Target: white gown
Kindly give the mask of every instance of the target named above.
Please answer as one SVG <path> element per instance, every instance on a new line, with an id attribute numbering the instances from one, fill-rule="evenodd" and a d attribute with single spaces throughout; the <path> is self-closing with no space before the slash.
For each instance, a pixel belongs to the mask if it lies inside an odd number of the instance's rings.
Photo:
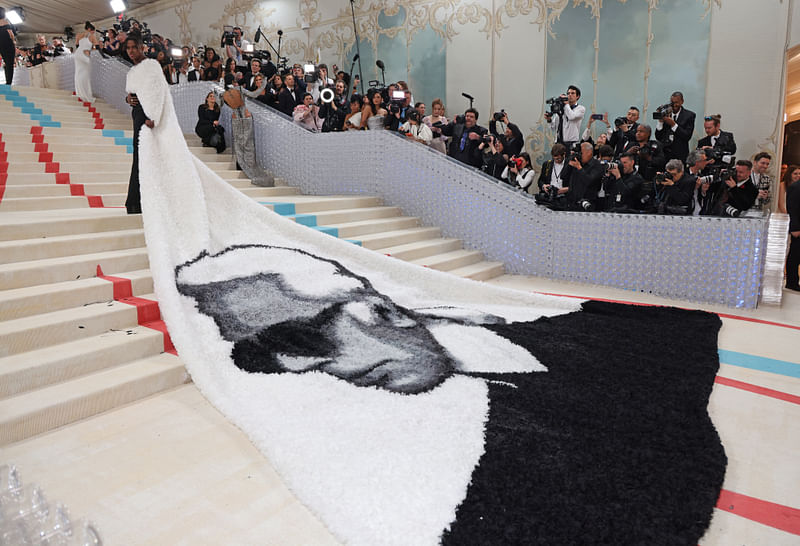
<path id="1" fill-rule="evenodd" d="M 87 52 L 90 53 L 93 45 L 87 35 L 78 42 L 78 46 L 73 56 L 75 61 L 74 82 L 76 95 L 83 101 L 93 103 L 95 99 L 92 92 L 91 79 L 91 62 Z"/>

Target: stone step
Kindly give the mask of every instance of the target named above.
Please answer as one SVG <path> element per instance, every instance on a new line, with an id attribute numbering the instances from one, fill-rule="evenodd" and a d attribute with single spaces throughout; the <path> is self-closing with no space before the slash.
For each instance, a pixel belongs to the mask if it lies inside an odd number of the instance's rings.
<path id="1" fill-rule="evenodd" d="M 477 280 L 486 280 L 503 275 L 504 273 L 504 264 L 501 262 L 491 262 L 485 261 L 474 264 L 450 270 L 449 273 L 462 277 Z"/>
<path id="2" fill-rule="evenodd" d="M 182 384 L 187 380 L 187 375 L 180 359 L 168 353 L 158 355 L 118 366 L 0 401 L 0 445 L 6 445 L 59 427 Z"/>
<path id="3" fill-rule="evenodd" d="M 80 216 L 66 217 L 59 217 L 56 222 L 50 217 L 42 219 L 32 216 L 14 221 L 10 221 L 5 217 L 0 217 L 0 240 L 12 241 L 19 239 L 29 239 L 41 237 L 52 237 L 73 234 L 82 234 L 142 228 L 142 220 L 140 215 L 127 215 L 122 213 L 113 215 L 97 215 L 88 210 L 84 213 L 75 211 Z"/>
<path id="4" fill-rule="evenodd" d="M 100 334 L 111 329 L 121 329 L 133 327 L 138 324 L 136 307 L 122 302 L 109 301 L 29 316 L 0 322 L 0 356 L 4 357 Z"/>
<path id="5" fill-rule="evenodd" d="M 378 249 L 429 239 L 437 238 L 441 236 L 440 228 L 436 227 L 418 227 L 416 228 L 404 229 L 374 234 L 365 235 L 359 238 L 364 248 L 373 249 Z"/>
<path id="6" fill-rule="evenodd" d="M 381 253 L 406 261 L 411 261 L 419 259 L 462 249 L 462 241 L 458 239 L 446 238 L 430 238 L 430 239 L 408 243 L 378 248 L 376 250 Z"/>
<path id="7" fill-rule="evenodd" d="M 114 300 L 113 285 L 110 281 L 94 277 L 25 287 L 0 291 L 0 319 L 7 320 L 19 318 L 96 303 Z M 114 273 L 114 276 L 131 280 L 131 295 L 136 296 L 153 293 L 153 283 L 150 271 L 146 269 L 135 271 Z"/>
<path id="8" fill-rule="evenodd" d="M 419 218 L 411 217 L 397 216 L 399 217 L 365 220 L 344 223 L 330 224 L 325 224 L 326 226 L 337 228 L 339 238 L 352 238 L 367 235 L 413 228 L 419 226 Z"/>
<path id="9" fill-rule="evenodd" d="M 244 187 L 236 187 L 244 194 L 254 199 L 266 199 L 273 196 L 278 196 L 299 195 L 300 193 L 299 189 L 290 187 L 263 187 L 255 186 L 248 182 L 248 185 Z"/>
<path id="10" fill-rule="evenodd" d="M 118 250 L 32 261 L 20 262 L 0 265 L 0 290 L 5 290 L 61 282 L 83 278 L 94 278 L 99 264 L 106 275 L 114 275 L 120 272 L 148 269 L 149 265 L 146 249 L 142 248 Z"/>
<path id="11" fill-rule="evenodd" d="M 141 247 L 145 246 L 144 232 L 142 228 L 130 230 L 122 230 L 110 232 L 79 234 L 0 242 L 0 264 L 36 260 L 106 251 Z"/>
<path id="12" fill-rule="evenodd" d="M 25 198 L 11 198 L 0 200 L 0 212 L 21 211 L 28 211 L 49 210 L 71 208 L 89 208 L 88 199 L 84 196 L 70 196 L 68 197 L 47 197 Z"/>
<path id="13" fill-rule="evenodd" d="M 159 354 L 164 348 L 163 334 L 159 331 L 139 326 L 111 330 L 95 336 L 37 349 L 20 354 L 0 358 L 0 399 L 6 398 L 125 363 Z"/>
<path id="14" fill-rule="evenodd" d="M 326 211 L 322 211 L 315 213 L 316 220 L 318 225 L 326 226 L 358 221 L 398 217 L 402 215 L 400 207 L 382 206 L 376 207 L 368 207 L 349 209 L 345 209 Z"/>
<path id="15" fill-rule="evenodd" d="M 276 197 L 268 201 L 280 203 L 293 203 L 295 207 L 295 213 L 299 214 L 314 213 L 322 211 L 328 211 L 346 208 L 373 207 L 378 206 L 382 204 L 380 199 L 376 197 L 338 196 L 327 196 L 323 197 L 300 195 L 298 196 Z"/>
<path id="16" fill-rule="evenodd" d="M 461 249 L 414 260 L 411 260 L 411 263 L 442 271 L 447 271 L 475 264 L 484 260 L 483 252 L 470 250 Z"/>

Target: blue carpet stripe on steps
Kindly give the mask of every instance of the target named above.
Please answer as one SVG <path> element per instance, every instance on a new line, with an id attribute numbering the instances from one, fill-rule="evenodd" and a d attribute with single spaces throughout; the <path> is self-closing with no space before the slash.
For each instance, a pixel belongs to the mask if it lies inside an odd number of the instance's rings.
<path id="1" fill-rule="evenodd" d="M 120 130 L 102 129 L 101 132 L 102 136 L 114 139 L 115 145 L 122 146 L 126 146 L 127 153 L 132 154 L 133 152 L 133 137 L 126 137 L 124 131 Z"/>
<path id="2" fill-rule="evenodd" d="M 726 364 L 796 378 L 800 378 L 800 364 L 727 350 L 719 349 L 719 354 L 720 362 Z"/>
<path id="3" fill-rule="evenodd" d="M 12 89 L 8 84 L 0 84 L 0 94 L 15 107 L 19 109 L 21 113 L 28 115 L 31 120 L 37 122 L 40 127 L 61 127 L 61 123 L 53 120 L 51 116 L 43 113 L 42 109 L 38 108 L 24 96 L 20 95 L 19 91 Z"/>
<path id="4" fill-rule="evenodd" d="M 282 216 L 293 219 L 298 223 L 334 237 L 339 237 L 338 228 L 327 226 L 319 226 L 317 223 L 317 217 L 313 214 L 300 214 L 296 213 L 296 208 L 294 203 L 259 201 L 263 205 L 269 205 L 273 207 L 273 211 Z M 362 245 L 361 241 L 352 239 L 345 239 L 346 241 L 361 247 Z"/>

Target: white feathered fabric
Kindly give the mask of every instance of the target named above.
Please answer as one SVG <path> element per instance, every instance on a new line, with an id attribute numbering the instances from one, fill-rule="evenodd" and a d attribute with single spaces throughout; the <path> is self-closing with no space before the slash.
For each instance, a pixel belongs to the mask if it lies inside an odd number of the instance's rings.
<path id="1" fill-rule="evenodd" d="M 236 245 L 269 245 L 294 249 L 338 262 L 399 305 L 413 309 L 430 308 L 430 313 L 468 315 L 452 308 L 470 307 L 472 313 L 491 313 L 512 320 L 526 320 L 578 310 L 580 302 L 508 291 L 405 263 L 298 225 L 264 208 L 229 185 L 189 152 L 177 121 L 167 85 L 156 61 L 146 60 L 129 71 L 126 90 L 136 93 L 155 129 L 142 128 L 140 140 L 140 177 L 145 234 L 156 295 L 174 344 L 198 388 L 223 413 L 242 429 L 268 458 L 300 500 L 316 513 L 337 538 L 349 544 L 437 544 L 443 530 L 454 520 L 456 507 L 464 499 L 473 469 L 483 452 L 483 433 L 489 405 L 485 380 L 456 374 L 434 389 L 411 396 L 374 387 L 359 387 L 324 372 L 266 374 L 245 372 L 232 362 L 231 345 L 212 318 L 198 311 L 196 300 L 178 293 L 175 268 L 205 252 L 212 255 Z M 544 371 L 544 367 L 526 351 L 478 326 L 451 324 L 430 328 L 437 341 L 455 357 L 463 371 Z M 249 276 L 252 263 L 232 261 L 208 275 Z M 281 268 L 301 272 L 303 261 L 280 263 Z M 334 279 L 319 278 L 320 290 L 335 290 Z M 497 361 L 508 365 L 498 370 Z"/>

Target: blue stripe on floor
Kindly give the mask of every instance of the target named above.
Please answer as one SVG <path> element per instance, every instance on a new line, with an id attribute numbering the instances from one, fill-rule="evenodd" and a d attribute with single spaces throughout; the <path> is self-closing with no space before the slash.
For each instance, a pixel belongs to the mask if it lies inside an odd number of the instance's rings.
<path id="1" fill-rule="evenodd" d="M 327 226 L 314 226 L 311 228 L 321 232 L 338 238 L 338 228 Z"/>
<path id="2" fill-rule="evenodd" d="M 720 362 L 726 364 L 796 378 L 800 378 L 800 364 L 732 351 L 719 349 L 719 354 Z"/>
<path id="3" fill-rule="evenodd" d="M 124 130 L 119 130 L 101 129 L 101 135 L 108 138 L 112 138 L 114 140 L 114 144 L 118 146 L 124 146 L 127 153 L 132 155 L 133 151 L 133 137 L 126 137 Z"/>
<path id="4" fill-rule="evenodd" d="M 316 215 L 310 214 L 295 214 L 293 215 L 287 216 L 295 219 L 296 223 L 309 227 L 313 227 L 317 226 L 317 219 Z"/>
<path id="5" fill-rule="evenodd" d="M 358 246 L 363 246 L 362 243 L 363 242 L 359 240 L 347 239 L 346 239 L 344 240 L 348 242 L 354 244 Z"/>
<path id="6" fill-rule="evenodd" d="M 295 214 L 295 205 L 292 203 L 280 203 L 276 202 L 260 201 L 259 203 L 263 205 L 272 205 L 275 212 L 288 218 L 294 219 L 296 223 L 309 227 L 317 231 L 339 238 L 338 228 L 327 226 L 321 226 L 317 225 L 317 217 L 313 214 Z M 362 242 L 358 240 L 348 239 L 343 240 L 362 247 Z"/>

